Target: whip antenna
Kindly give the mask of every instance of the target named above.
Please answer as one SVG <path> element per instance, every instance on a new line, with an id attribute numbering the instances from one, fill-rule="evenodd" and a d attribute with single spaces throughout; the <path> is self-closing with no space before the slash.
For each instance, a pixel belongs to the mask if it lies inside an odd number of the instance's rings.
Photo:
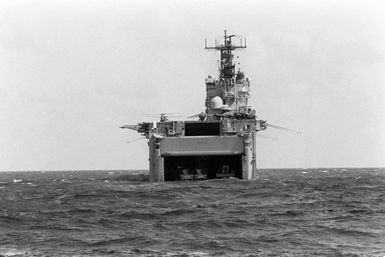
<path id="1" fill-rule="evenodd" d="M 298 135 L 302 134 L 302 131 L 298 130 L 296 130 L 284 127 L 271 124 L 267 123 L 266 122 L 266 126 L 273 128 L 282 130 L 290 132 L 293 132 L 297 134 Z"/>
<path id="2" fill-rule="evenodd" d="M 140 137 L 135 139 L 127 141 L 126 142 L 126 143 L 130 143 L 138 141 L 144 139 L 146 139 L 146 137 Z"/>

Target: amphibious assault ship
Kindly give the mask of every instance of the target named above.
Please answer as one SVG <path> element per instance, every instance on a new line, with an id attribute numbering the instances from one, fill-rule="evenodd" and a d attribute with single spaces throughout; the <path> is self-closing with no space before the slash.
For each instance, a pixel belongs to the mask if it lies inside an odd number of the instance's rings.
<path id="1" fill-rule="evenodd" d="M 142 122 L 135 125 L 125 125 L 121 127 L 134 130 L 140 133 L 148 139 L 149 153 L 149 169 L 150 181 L 157 182 L 179 180 L 197 180 L 233 177 L 246 180 L 256 179 L 256 133 L 261 130 L 265 130 L 268 124 L 264 120 L 257 120 L 256 111 L 247 103 L 250 96 L 250 81 L 236 65 L 233 59 L 233 50 L 246 48 L 246 38 L 234 35 L 227 35 L 226 30 L 223 37 L 216 40 L 214 46 L 208 46 L 205 40 L 205 49 L 220 51 L 219 70 L 218 79 L 208 76 L 205 80 L 206 89 L 205 112 L 191 116 L 189 120 L 171 120 L 163 113 L 158 122 Z"/>

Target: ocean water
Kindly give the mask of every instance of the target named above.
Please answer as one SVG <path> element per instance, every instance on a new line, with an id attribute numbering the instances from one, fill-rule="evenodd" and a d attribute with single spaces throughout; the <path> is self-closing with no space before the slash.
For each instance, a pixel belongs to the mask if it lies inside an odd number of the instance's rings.
<path id="1" fill-rule="evenodd" d="M 243 181 L 235 179 L 149 183 L 146 175 L 139 171 L 0 172 L 0 256 L 214 256 L 385 256 L 385 169 L 299 169 L 260 170 L 256 181 Z"/>

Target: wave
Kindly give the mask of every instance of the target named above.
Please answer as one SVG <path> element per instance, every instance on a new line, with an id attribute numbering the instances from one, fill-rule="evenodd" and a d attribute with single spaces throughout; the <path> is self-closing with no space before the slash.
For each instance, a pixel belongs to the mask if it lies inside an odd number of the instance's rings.
<path id="1" fill-rule="evenodd" d="M 140 219 L 144 220 L 159 219 L 160 216 L 158 214 L 149 212 L 140 212 L 132 210 L 117 215 L 117 217 L 127 219 Z"/>
<path id="2" fill-rule="evenodd" d="M 118 245 L 129 243 L 132 244 L 132 243 L 141 244 L 146 244 L 150 242 L 154 243 L 153 242 L 153 239 L 149 238 L 145 236 L 137 235 L 139 236 L 127 236 L 116 238 L 104 240 L 97 241 L 95 242 L 90 242 L 86 244 L 89 246 L 107 246 L 119 244 Z"/>
<path id="3" fill-rule="evenodd" d="M 377 233 L 366 231 L 356 229 L 339 227 L 322 226 L 321 228 L 329 232 L 333 235 L 338 236 L 336 235 L 341 235 L 351 237 L 375 237 L 377 236 Z"/>
<path id="4" fill-rule="evenodd" d="M 114 178 L 115 181 L 124 181 L 141 182 L 149 182 L 149 175 L 147 174 L 123 174 L 125 175 L 120 175 Z"/>
<path id="5" fill-rule="evenodd" d="M 288 210 L 286 211 L 277 213 L 273 213 L 270 215 L 275 216 L 297 216 L 304 215 L 304 211 L 300 210 Z"/>

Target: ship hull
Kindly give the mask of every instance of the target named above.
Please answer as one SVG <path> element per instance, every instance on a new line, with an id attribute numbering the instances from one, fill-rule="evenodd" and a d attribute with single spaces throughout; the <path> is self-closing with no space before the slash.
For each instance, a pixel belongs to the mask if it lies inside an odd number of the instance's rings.
<path id="1" fill-rule="evenodd" d="M 242 136 L 208 136 L 178 137 L 150 138 L 149 143 L 150 156 L 149 160 L 150 172 L 150 181 L 155 182 L 183 180 L 197 180 L 227 178 L 234 177 L 240 179 L 250 180 L 255 178 L 256 165 L 255 160 L 255 152 L 254 133 Z"/>

